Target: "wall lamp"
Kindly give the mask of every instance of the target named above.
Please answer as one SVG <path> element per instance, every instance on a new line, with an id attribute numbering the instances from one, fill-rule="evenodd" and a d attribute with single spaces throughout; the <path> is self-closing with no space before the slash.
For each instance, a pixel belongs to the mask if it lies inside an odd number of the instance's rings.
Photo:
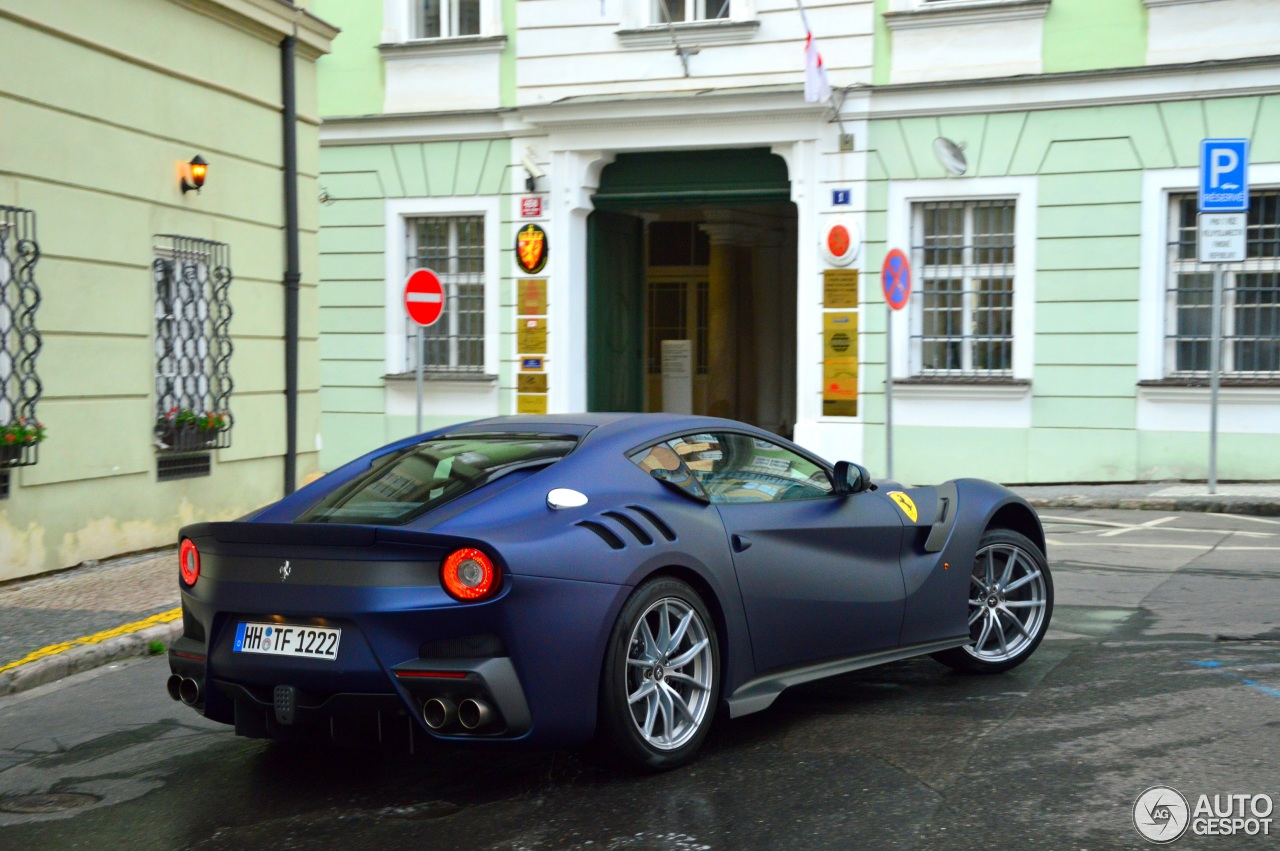
<path id="1" fill-rule="evenodd" d="M 189 191 L 200 191 L 205 182 L 208 168 L 208 164 L 200 155 L 196 155 L 189 162 L 190 181 L 183 175 L 180 186 L 183 194 Z"/>

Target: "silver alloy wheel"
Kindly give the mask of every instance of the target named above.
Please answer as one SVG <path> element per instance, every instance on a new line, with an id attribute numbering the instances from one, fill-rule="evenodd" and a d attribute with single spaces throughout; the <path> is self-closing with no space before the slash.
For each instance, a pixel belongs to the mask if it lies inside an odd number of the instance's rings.
<path id="1" fill-rule="evenodd" d="M 970 633 L 974 640 L 964 648 L 970 655 L 985 662 L 998 663 L 1015 658 L 1034 642 L 1045 625 L 1047 594 L 1044 576 L 1034 556 L 1016 545 L 1005 543 L 995 543 L 978 550 L 970 579 L 969 620 Z"/>
<path id="2" fill-rule="evenodd" d="M 633 723 L 644 741 L 656 749 L 666 751 L 675 750 L 689 741 L 698 731 L 709 708 L 714 664 L 713 651 L 706 627 L 698 613 L 685 601 L 673 596 L 655 601 L 638 620 L 630 635 L 626 665 L 627 701 Z"/>

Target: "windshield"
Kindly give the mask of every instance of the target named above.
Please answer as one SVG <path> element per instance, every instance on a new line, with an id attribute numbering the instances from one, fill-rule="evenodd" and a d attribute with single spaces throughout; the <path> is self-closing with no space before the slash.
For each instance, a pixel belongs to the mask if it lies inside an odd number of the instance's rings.
<path id="1" fill-rule="evenodd" d="M 510 472 L 546 466 L 560 459 L 576 446 L 577 437 L 556 435 L 507 435 L 450 436 L 431 440 L 375 460 L 369 470 L 337 489 L 300 516 L 295 522 L 403 525 Z"/>

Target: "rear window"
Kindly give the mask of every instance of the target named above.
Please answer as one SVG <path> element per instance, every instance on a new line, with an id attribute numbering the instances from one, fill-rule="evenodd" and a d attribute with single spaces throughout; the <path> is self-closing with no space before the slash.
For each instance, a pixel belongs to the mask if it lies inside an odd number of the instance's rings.
<path id="1" fill-rule="evenodd" d="M 405 524 L 438 507 L 512 472 L 548 466 L 569 453 L 577 444 L 577 437 L 557 435 L 503 435 L 458 436 L 434 439 L 375 460 L 370 470 L 335 490 L 299 517 L 296 522 L 389 525 Z"/>

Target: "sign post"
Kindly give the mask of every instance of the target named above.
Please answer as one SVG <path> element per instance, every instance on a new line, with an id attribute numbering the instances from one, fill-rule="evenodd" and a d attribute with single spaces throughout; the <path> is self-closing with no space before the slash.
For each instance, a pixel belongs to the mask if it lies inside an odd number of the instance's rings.
<path id="1" fill-rule="evenodd" d="M 912 284 L 910 263 L 905 253 L 899 249 L 893 249 L 887 254 L 882 267 L 882 290 L 889 309 L 886 313 L 885 403 L 886 451 L 886 478 L 892 479 L 893 473 L 892 410 L 892 391 L 893 381 L 892 366 L 893 348 L 892 339 L 893 313 L 905 307 L 909 299 Z"/>
<path id="2" fill-rule="evenodd" d="M 416 325 L 415 343 L 416 347 L 415 368 L 416 402 L 416 432 L 420 434 L 423 429 L 423 328 L 435 324 L 444 312 L 444 293 L 439 277 L 431 269 L 419 269 L 408 276 L 404 288 L 404 302 L 407 315 Z"/>
<path id="3" fill-rule="evenodd" d="M 1213 264 L 1210 355 L 1210 434 L 1208 488 L 1210 494 L 1217 493 L 1217 453 L 1222 334 L 1222 305 L 1226 263 L 1242 262 L 1245 258 L 1249 190 L 1247 173 L 1249 144 L 1248 139 L 1225 139 L 1205 138 L 1201 144 L 1197 254 L 1198 262 Z"/>

